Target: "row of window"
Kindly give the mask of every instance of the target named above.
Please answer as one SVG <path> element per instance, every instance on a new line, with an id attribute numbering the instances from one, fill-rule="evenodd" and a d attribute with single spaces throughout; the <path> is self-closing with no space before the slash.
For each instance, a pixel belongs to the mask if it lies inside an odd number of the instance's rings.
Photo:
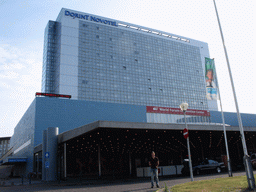
<path id="1" fill-rule="evenodd" d="M 103 98 L 97 97 L 97 98 L 93 96 L 89 97 L 79 96 L 79 99 L 83 100 L 92 101 L 98 101 L 114 103 L 126 104 L 130 104 L 132 103 L 138 105 L 148 105 L 159 106 L 164 105 L 172 107 L 177 108 L 181 102 L 184 102 L 184 100 L 180 100 L 170 101 L 166 99 L 167 100 L 163 100 L 160 102 L 148 100 L 143 99 L 139 100 L 135 98 L 132 98 L 132 97 L 128 99 L 126 98 L 120 98 L 112 96 L 111 98 Z M 194 109 L 202 110 L 206 110 L 207 108 L 207 106 L 202 106 L 202 103 L 194 104 L 191 102 L 190 103 L 190 107 Z"/>
<path id="2" fill-rule="evenodd" d="M 128 42 L 116 41 L 116 43 L 113 43 L 104 41 L 100 41 L 94 40 L 90 38 L 81 38 L 79 41 L 79 47 L 87 47 L 89 46 L 93 48 L 106 48 L 113 49 L 117 48 L 134 50 L 138 50 L 146 52 L 151 51 L 156 51 L 160 53 L 167 54 L 172 54 L 172 53 L 176 55 L 181 53 L 185 53 L 188 57 L 192 57 L 197 55 L 200 53 L 198 52 L 194 52 L 190 50 L 186 49 L 179 49 L 172 46 L 164 46 L 154 45 L 147 43 L 140 42 L 140 46 L 136 47 L 132 46 L 132 42 Z M 99 39 L 99 36 L 96 36 L 96 39 Z"/>
<path id="3" fill-rule="evenodd" d="M 102 32 L 111 34 L 115 35 L 119 35 L 123 37 L 132 36 L 134 36 L 134 32 L 130 31 L 123 32 L 125 31 L 115 28 L 116 29 L 111 28 L 107 28 L 103 26 L 100 26 L 92 24 L 80 24 L 79 30 L 82 31 L 87 31 L 89 30 L 93 32 L 98 32 L 102 31 Z M 150 39 L 155 39 L 155 43 L 156 41 L 157 43 L 159 38 L 150 36 Z M 144 34 L 136 33 L 136 34 L 144 36 L 145 37 L 149 35 Z M 176 37 L 175 39 L 181 39 L 177 37 Z M 166 36 L 166 35 L 167 34 L 163 35 Z M 185 41 L 190 41 L 188 40 L 187 40 Z"/>
<path id="4" fill-rule="evenodd" d="M 166 94 L 160 94 L 158 93 L 164 91 L 164 89 L 143 88 L 136 89 L 127 87 L 120 89 L 117 88 L 119 87 L 106 87 L 102 88 L 98 87 L 88 87 L 84 89 L 85 88 L 79 88 L 79 93 L 86 93 L 91 94 L 102 93 L 100 94 L 107 93 L 116 93 L 126 95 L 126 94 L 131 95 L 131 94 L 140 95 L 147 95 L 150 97 L 166 97 L 174 96 L 180 98 L 187 98 L 192 100 L 199 99 L 204 99 L 205 97 L 205 92 L 203 93 L 196 93 L 198 94 L 191 93 L 187 93 L 176 91 L 170 90 L 166 91 Z M 149 91 L 146 90 L 148 89 Z"/>
<path id="5" fill-rule="evenodd" d="M 88 77 L 88 80 L 85 80 L 79 79 L 79 83 L 78 83 L 80 87 L 94 87 L 99 86 L 108 87 L 112 86 L 121 87 L 119 88 L 123 87 L 126 88 L 127 86 L 132 87 L 135 89 L 141 88 L 142 89 L 146 87 L 151 87 L 154 89 L 161 89 L 173 91 L 173 90 L 177 90 L 186 91 L 186 93 L 201 93 L 206 90 L 205 89 L 205 88 L 201 86 L 200 87 L 194 86 L 190 86 L 192 84 L 189 84 L 189 86 L 176 82 L 171 84 L 165 83 L 148 83 L 146 82 L 133 80 L 127 81 L 120 79 L 116 79 L 120 81 L 118 83 L 115 81 L 108 79 L 89 79 Z"/>

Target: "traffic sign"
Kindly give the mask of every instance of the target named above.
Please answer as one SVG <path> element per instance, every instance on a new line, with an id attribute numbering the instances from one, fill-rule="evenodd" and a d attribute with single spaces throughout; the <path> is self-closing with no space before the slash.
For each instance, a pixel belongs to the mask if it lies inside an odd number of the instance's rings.
<path id="1" fill-rule="evenodd" d="M 47 160 L 45 163 L 45 168 L 49 168 L 49 162 Z"/>
<path id="2" fill-rule="evenodd" d="M 189 135 L 188 131 L 189 130 L 185 128 L 183 131 L 183 135 L 185 139 L 187 139 Z"/>
<path id="3" fill-rule="evenodd" d="M 50 156 L 49 152 L 45 152 L 45 158 L 49 158 L 49 154 Z"/>

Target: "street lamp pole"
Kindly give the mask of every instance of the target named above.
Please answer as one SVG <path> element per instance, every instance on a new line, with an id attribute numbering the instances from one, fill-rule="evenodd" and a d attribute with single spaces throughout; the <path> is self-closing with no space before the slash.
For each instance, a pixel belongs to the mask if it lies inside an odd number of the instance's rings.
<path id="1" fill-rule="evenodd" d="M 189 165 L 190 173 L 191 181 L 194 181 L 192 168 L 192 164 L 190 150 L 189 137 L 187 137 L 187 145 L 188 151 L 189 161 Z M 186 111 L 188 107 L 188 104 L 186 103 L 182 103 L 180 106 L 180 107 L 184 114 L 185 124 L 187 130 L 188 130 L 186 118 Z"/>
<path id="2" fill-rule="evenodd" d="M 247 177 L 248 183 L 250 189 L 254 189 L 255 187 L 255 183 L 252 169 L 250 160 L 248 155 L 246 143 L 244 133 L 241 117 L 239 110 L 238 104 L 235 92 L 235 89 L 232 76 L 231 70 L 228 57 L 223 35 L 221 26 L 218 14 L 216 5 L 215 0 L 213 0 L 215 8 L 217 18 L 219 26 L 223 46 L 226 58 L 227 65 L 229 73 L 231 84 L 233 92 L 234 99 L 237 112 L 238 121 L 240 130 L 240 132 L 242 143 L 244 155 L 244 163 Z"/>
<path id="3" fill-rule="evenodd" d="M 227 159 L 228 167 L 228 171 L 229 177 L 232 177 L 232 171 L 230 159 L 229 155 L 229 151 L 227 139 L 226 129 L 224 115 L 223 111 L 221 98 L 220 93 L 219 85 L 218 83 L 217 70 L 215 65 L 216 73 L 215 71 L 216 78 L 216 82 L 218 86 L 217 85 L 218 89 L 218 96 L 219 98 L 221 111 L 222 119 L 224 134 L 225 145 L 226 149 Z"/>

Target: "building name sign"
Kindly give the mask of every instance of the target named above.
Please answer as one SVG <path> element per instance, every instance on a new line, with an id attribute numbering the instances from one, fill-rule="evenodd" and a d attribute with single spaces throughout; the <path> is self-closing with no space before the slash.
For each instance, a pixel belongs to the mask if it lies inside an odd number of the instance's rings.
<path id="1" fill-rule="evenodd" d="M 9 161 L 7 162 L 27 162 L 27 159 L 25 158 L 12 158 L 7 160 Z"/>
<path id="2" fill-rule="evenodd" d="M 172 114 L 183 115 L 183 111 L 180 110 L 182 109 L 176 108 L 164 107 L 148 106 L 146 107 L 147 113 L 157 113 L 168 114 Z M 186 115 L 199 116 L 210 116 L 210 112 L 206 110 L 187 109 L 186 114 Z"/>
<path id="3" fill-rule="evenodd" d="M 66 10 L 65 12 L 65 16 L 69 16 L 73 18 L 73 19 L 77 18 L 91 21 L 98 22 L 102 23 L 107 25 L 118 26 L 116 22 L 111 21 L 103 19 L 88 15 L 84 15 L 72 12 Z"/>

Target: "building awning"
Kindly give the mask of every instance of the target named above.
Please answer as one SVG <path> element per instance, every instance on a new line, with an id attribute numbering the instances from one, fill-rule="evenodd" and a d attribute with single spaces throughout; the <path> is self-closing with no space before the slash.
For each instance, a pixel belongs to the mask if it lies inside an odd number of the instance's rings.
<path id="1" fill-rule="evenodd" d="M 9 165 L 20 164 L 28 162 L 27 161 L 27 157 L 7 157 L 7 158 L 2 160 L 2 165 Z"/>

